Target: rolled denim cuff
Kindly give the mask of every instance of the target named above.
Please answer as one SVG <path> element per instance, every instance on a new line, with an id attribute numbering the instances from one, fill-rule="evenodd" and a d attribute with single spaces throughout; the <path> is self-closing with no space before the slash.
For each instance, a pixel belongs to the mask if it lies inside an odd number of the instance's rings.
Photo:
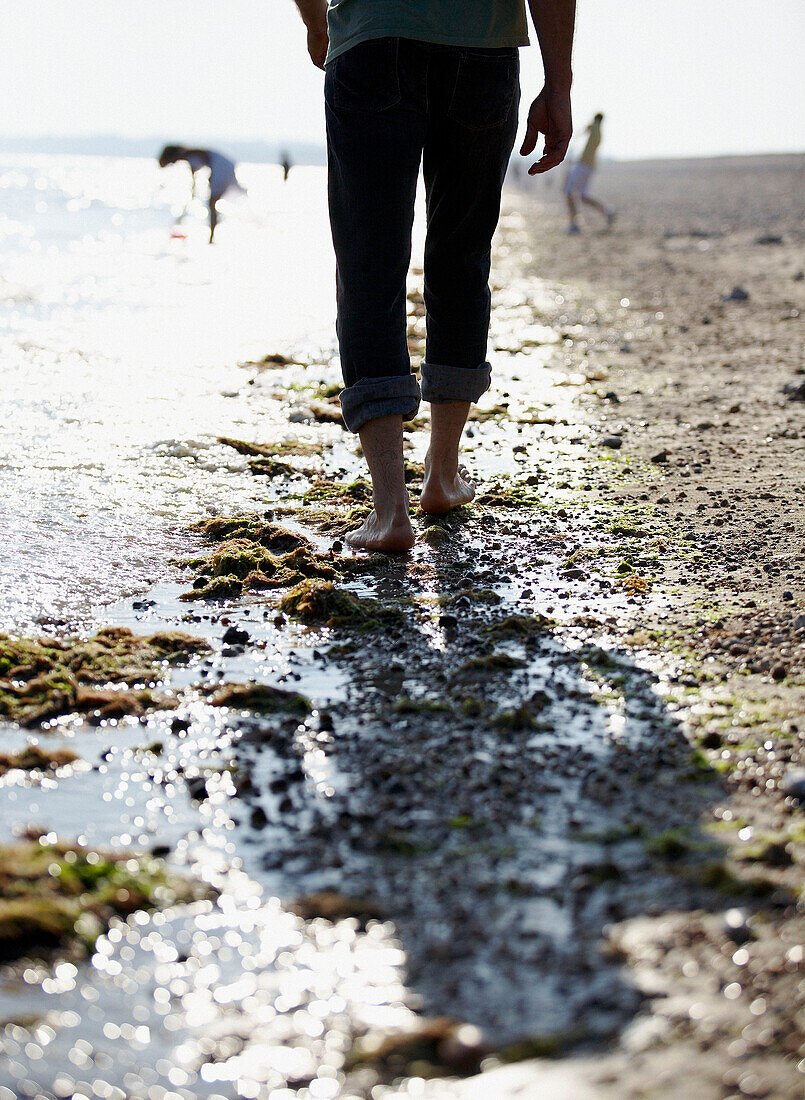
<path id="1" fill-rule="evenodd" d="M 406 420 L 414 418 L 418 412 L 421 396 L 419 384 L 413 374 L 362 379 L 342 391 L 340 397 L 343 417 L 346 428 L 355 434 L 368 421 L 381 416 L 400 415 Z"/>
<path id="2" fill-rule="evenodd" d="M 476 368 L 467 368 L 436 364 L 425 361 L 421 365 L 422 388 L 422 399 L 431 403 L 443 403 L 451 401 L 468 401 L 474 403 L 488 390 L 491 384 L 491 368 L 489 363 L 485 362 Z"/>

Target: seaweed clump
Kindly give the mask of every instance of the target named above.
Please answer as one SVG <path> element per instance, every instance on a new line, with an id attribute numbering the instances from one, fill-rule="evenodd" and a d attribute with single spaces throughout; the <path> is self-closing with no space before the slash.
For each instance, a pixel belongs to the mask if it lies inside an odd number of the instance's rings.
<path id="1" fill-rule="evenodd" d="M 212 705 L 252 711 L 263 714 L 286 713 L 302 716 L 307 715 L 311 709 L 310 700 L 298 693 L 277 688 L 270 685 L 254 682 L 244 684 L 228 683 L 215 688 L 209 700 Z"/>
<path id="2" fill-rule="evenodd" d="M 347 1072 L 368 1064 L 385 1080 L 414 1076 L 430 1078 L 457 1075 L 470 1075 L 478 1073 L 488 1049 L 481 1032 L 473 1026 L 443 1017 L 416 1020 L 411 1030 L 386 1035 L 369 1033 L 357 1039 L 346 1059 Z"/>
<path id="3" fill-rule="evenodd" d="M 149 856 L 123 851 L 101 851 L 65 842 L 44 843 L 40 840 L 0 845 L 0 961 L 14 960 L 25 955 L 46 955 L 64 953 L 79 956 L 88 954 L 115 917 L 126 917 L 138 910 L 151 909 L 212 896 L 207 885 L 169 873 L 162 862 Z"/>
<path id="4" fill-rule="evenodd" d="M 527 639 L 544 633 L 552 627 L 552 622 L 548 617 L 539 614 L 525 616 L 517 615 L 509 616 L 484 628 L 484 632 L 494 639 Z"/>
<path id="5" fill-rule="evenodd" d="M 191 524 L 190 530 L 201 534 L 210 541 L 218 541 L 238 539 L 258 544 L 266 549 L 279 553 L 286 552 L 302 547 L 313 548 L 313 544 L 305 536 L 268 521 L 256 513 L 246 513 L 229 517 L 214 517 Z"/>
<path id="6" fill-rule="evenodd" d="M 47 749 L 32 743 L 17 753 L 0 753 L 0 776 L 4 775 L 11 771 L 18 770 L 28 772 L 54 772 L 75 762 L 80 759 L 77 754 L 67 749 Z"/>
<path id="7" fill-rule="evenodd" d="M 210 648 L 204 640 L 179 632 L 165 631 L 146 636 L 136 635 L 126 627 L 108 627 L 87 639 L 15 638 L 0 634 L 0 716 L 27 725 L 36 725 L 48 719 L 71 713 L 93 714 L 105 718 L 142 713 L 151 706 L 164 705 L 166 701 L 147 689 L 162 679 L 161 670 L 165 665 L 181 663 Z M 144 685 L 133 690 L 122 691 L 112 685 Z"/>
<path id="8" fill-rule="evenodd" d="M 327 505 L 348 504 L 358 502 L 365 503 L 372 500 L 372 490 L 370 482 L 364 478 L 357 478 L 349 483 L 335 482 L 326 478 L 320 478 L 313 482 L 310 488 L 303 496 L 303 503 L 308 504 L 322 503 Z"/>
<path id="9" fill-rule="evenodd" d="M 185 562 L 199 570 L 192 589 L 180 595 L 180 599 L 185 600 L 238 598 L 244 590 L 255 591 L 271 588 L 289 587 L 309 577 L 332 578 L 336 576 L 336 570 L 324 560 L 312 552 L 306 540 L 288 553 L 274 554 L 258 542 L 246 538 L 238 537 L 225 540 L 207 557 Z M 285 529 L 274 528 L 275 533 Z M 291 532 L 286 532 L 291 538 L 295 538 Z"/>
<path id="10" fill-rule="evenodd" d="M 305 580 L 296 586 L 283 597 L 280 605 L 282 610 L 305 623 L 323 625 L 331 627 L 350 626 L 366 629 L 402 622 L 402 615 L 399 610 L 385 606 L 376 599 L 360 597 L 336 586 L 331 581 Z"/>

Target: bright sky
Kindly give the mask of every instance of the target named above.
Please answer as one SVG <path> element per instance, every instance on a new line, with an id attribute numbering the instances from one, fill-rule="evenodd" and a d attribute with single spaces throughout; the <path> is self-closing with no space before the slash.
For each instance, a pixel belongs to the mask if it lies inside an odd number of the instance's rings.
<path id="1" fill-rule="evenodd" d="M 174 140 L 279 139 L 322 140 L 321 75 L 307 61 L 303 30 L 292 0 L 3 0 L 0 52 L 0 102 L 5 103 L 0 132 L 19 135 L 117 133 L 130 137 L 159 136 Z M 801 88 L 805 63 L 805 3 L 801 0 L 579 0 L 579 22 L 575 55 L 575 114 L 579 130 L 598 109 L 607 115 L 604 154 L 619 157 L 694 155 L 771 151 L 805 151 L 805 99 Z M 523 99 L 535 95 L 540 83 L 538 52 L 533 46 L 523 57 Z"/>

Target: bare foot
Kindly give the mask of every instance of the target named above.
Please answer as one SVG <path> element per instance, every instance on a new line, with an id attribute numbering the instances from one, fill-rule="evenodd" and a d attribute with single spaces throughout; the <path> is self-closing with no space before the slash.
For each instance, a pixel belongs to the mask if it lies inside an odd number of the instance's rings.
<path id="1" fill-rule="evenodd" d="M 404 513 L 389 520 L 381 521 L 374 509 L 361 526 L 345 535 L 345 542 L 354 548 L 391 553 L 405 553 L 414 545 L 415 537 L 409 517 Z"/>
<path id="2" fill-rule="evenodd" d="M 475 496 L 475 489 L 466 467 L 459 466 L 457 472 L 452 478 L 441 475 L 433 469 L 427 455 L 425 465 L 425 479 L 420 501 L 421 511 L 431 514 L 443 514 L 470 502 Z"/>

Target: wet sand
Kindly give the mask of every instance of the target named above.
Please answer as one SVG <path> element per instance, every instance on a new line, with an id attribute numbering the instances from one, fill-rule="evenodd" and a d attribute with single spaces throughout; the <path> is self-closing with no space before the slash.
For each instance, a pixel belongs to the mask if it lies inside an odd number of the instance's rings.
<path id="1" fill-rule="evenodd" d="M 805 839 L 798 803 L 782 789 L 801 759 L 805 722 L 802 410 L 781 388 L 802 380 L 801 158 L 715 164 L 606 166 L 599 191 L 621 211 L 613 233 L 566 238 L 555 196 L 508 194 L 498 241 L 493 342 L 497 384 L 469 425 L 466 459 L 480 486 L 475 505 L 438 523 L 418 518 L 419 542 L 408 560 L 347 555 L 338 537 L 367 502 L 353 441 L 325 417 L 332 401 L 311 366 L 231 367 L 282 404 L 288 431 L 258 439 L 294 470 L 251 468 L 264 489 L 265 521 L 297 532 L 341 591 L 378 604 L 331 604 L 322 592 L 300 622 L 284 589 L 246 587 L 222 603 L 177 599 L 226 561 L 271 563 L 253 532 L 234 550 L 186 532 L 199 560 L 136 600 L 110 608 L 108 620 L 146 632 L 176 626 L 209 640 L 213 654 L 168 678 L 175 709 L 136 721 L 62 722 L 41 740 L 70 746 L 90 767 L 53 779 L 12 773 L 1 780 L 9 830 L 33 821 L 75 838 L 95 806 L 91 842 L 158 850 L 174 866 L 212 881 L 221 900 L 129 921 L 99 941 L 93 962 L 62 968 L 43 995 L 47 972 L 17 964 L 4 976 L 2 1014 L 20 1021 L 0 1038 L 9 1059 L 0 1080 L 16 1096 L 68 1096 L 101 1081 L 99 1096 L 493 1097 L 792 1096 L 799 1092 L 802 930 L 797 904 Z M 253 681 L 308 697 L 307 714 L 210 707 L 210 688 Z M 411 487 L 416 498 L 427 434 L 419 423 L 408 433 Z M 421 332 L 421 275 L 412 276 L 410 302 L 412 348 Z M 23 747 L 29 734 L 7 731 L 8 747 Z M 317 453 L 293 454 L 297 436 Z M 739 284 L 750 297 L 723 300 Z"/>

